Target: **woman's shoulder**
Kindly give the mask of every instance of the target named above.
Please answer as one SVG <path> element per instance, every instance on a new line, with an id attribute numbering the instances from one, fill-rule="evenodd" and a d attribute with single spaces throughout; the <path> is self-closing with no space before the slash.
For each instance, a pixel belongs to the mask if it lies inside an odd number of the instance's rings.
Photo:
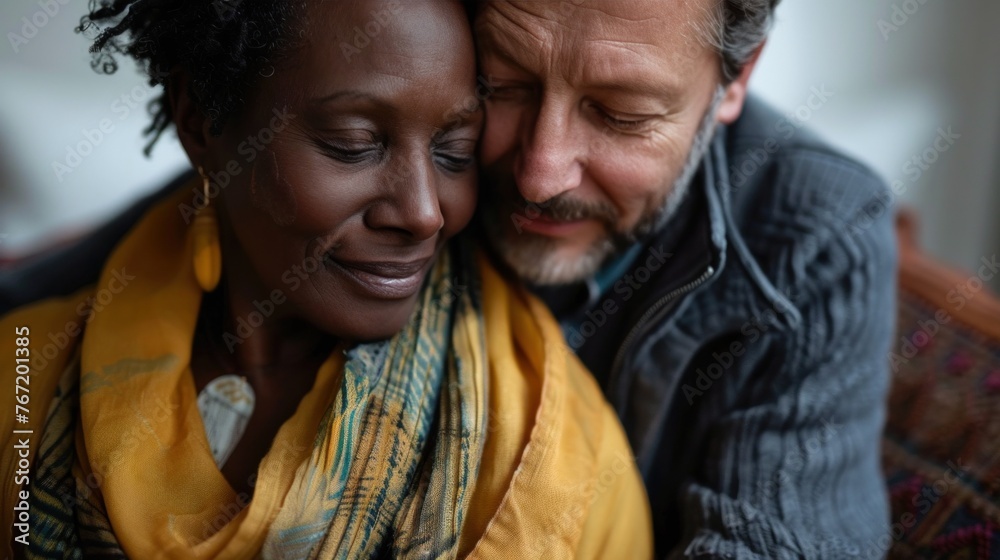
<path id="1" fill-rule="evenodd" d="M 187 172 L 171 180 L 162 188 L 138 200 L 129 207 L 84 237 L 68 245 L 48 251 L 22 263 L 11 265 L 0 272 L 0 317 L 16 308 L 60 294 L 70 294 L 90 284 L 97 282 L 107 258 L 125 236 L 151 208 L 177 190 L 192 179 L 192 172 Z"/>
<path id="2" fill-rule="evenodd" d="M 20 306 L 0 316 L 0 349 L 6 350 L 8 355 L 23 359 L 17 363 L 30 363 L 32 368 L 40 370 L 47 360 L 51 360 L 79 338 L 92 312 L 89 300 L 92 288 L 87 286 L 70 295 L 47 298 Z"/>
<path id="3" fill-rule="evenodd" d="M 25 414 L 33 423 L 45 414 L 48 403 L 47 397 L 58 383 L 64 368 L 77 347 L 92 311 L 88 300 L 91 294 L 89 286 L 69 296 L 50 298 L 20 307 L 0 317 L 0 355 L 5 356 L 0 362 L 0 398 L 7 402 L 15 401 L 30 410 L 32 414 Z M 25 400 L 31 407 L 20 402 Z"/>
<path id="4" fill-rule="evenodd" d="M 488 266 L 482 266 L 487 342 L 491 368 L 490 413 L 498 415 L 487 438 L 487 458 L 498 458 L 496 448 L 512 451 L 502 455 L 515 462 L 509 479 L 497 476 L 496 486 L 508 490 L 475 550 L 483 557 L 511 554 L 510 540 L 500 536 L 517 534 L 520 542 L 534 553 L 556 558 L 645 557 L 652 555 L 651 519 L 645 491 L 621 424 L 592 375 L 566 344 L 558 324 L 543 303 L 509 278 L 504 278 Z M 497 466 L 486 465 L 485 472 L 491 473 Z"/>
<path id="5" fill-rule="evenodd" d="M 86 320 L 77 314 L 78 305 L 86 303 L 86 289 L 71 296 L 47 299 L 20 307 L 0 317 L 0 396 L 0 401 L 12 404 L 13 411 L 0 417 L 0 442 L 6 450 L 15 447 L 21 450 L 16 454 L 5 454 L 0 462 L 0 472 L 12 475 L 19 468 L 23 476 L 5 476 L 6 483 L 0 486 L 0 497 L 4 503 L 14 503 L 25 482 L 30 480 L 30 469 L 23 466 L 31 464 L 39 444 L 52 399 L 66 367 L 75 354 Z M 0 513 L 0 524 L 10 530 L 12 519 L 9 510 Z M 0 541 L 10 543 L 10 534 L 5 530 L 0 530 Z"/>

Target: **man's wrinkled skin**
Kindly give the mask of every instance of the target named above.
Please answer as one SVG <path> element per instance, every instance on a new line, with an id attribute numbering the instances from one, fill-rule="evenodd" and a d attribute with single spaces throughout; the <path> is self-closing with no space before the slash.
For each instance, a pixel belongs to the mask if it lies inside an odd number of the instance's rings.
<path id="1" fill-rule="evenodd" d="M 480 151 L 486 186 L 483 193 L 492 211 L 484 216 L 491 239 L 505 260 L 523 277 L 538 284 L 558 284 L 587 278 L 617 249 L 654 228 L 676 208 L 716 123 L 731 124 L 740 114 L 753 64 L 749 64 L 736 81 L 722 85 L 721 60 L 704 36 L 704 29 L 716 26 L 711 0 L 672 2 L 637 0 L 609 2 L 544 2 L 532 1 L 486 2 L 476 20 L 481 70 L 497 87 L 485 103 L 487 119 Z"/>

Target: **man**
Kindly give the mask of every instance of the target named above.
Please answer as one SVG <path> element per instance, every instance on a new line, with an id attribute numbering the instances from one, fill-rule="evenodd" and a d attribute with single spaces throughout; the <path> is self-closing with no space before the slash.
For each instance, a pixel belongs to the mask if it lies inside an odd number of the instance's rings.
<path id="1" fill-rule="evenodd" d="M 481 70 L 495 90 L 485 103 L 487 122 L 481 146 L 484 227 L 497 254 L 545 300 L 563 324 L 568 342 L 599 380 L 625 426 L 652 502 L 658 556 L 703 558 L 846 558 L 859 555 L 887 532 L 888 513 L 878 460 L 887 384 L 887 354 L 894 321 L 894 247 L 885 188 L 869 171 L 837 154 L 753 99 L 747 100 L 747 86 L 778 0 L 620 0 L 506 1 L 482 2 L 476 18 Z"/>
<path id="2" fill-rule="evenodd" d="M 888 511 L 877 457 L 887 385 L 886 355 L 893 324 L 895 255 L 885 188 L 870 172 L 830 150 L 797 126 L 746 95 L 747 83 L 764 42 L 777 0 L 482 0 L 476 16 L 482 71 L 490 87 L 481 152 L 483 185 L 482 224 L 497 255 L 536 289 L 564 325 L 567 341 L 597 377 L 626 428 L 653 507 L 658 556 L 676 558 L 848 558 L 858 556 L 887 532 Z M 0 279 L 1 309 L 84 283 L 100 246 L 106 252 L 151 202 L 144 201 L 94 235 L 86 252 L 65 252 Z M 58 279 L 65 285 L 24 285 L 17 278 L 52 277 L 30 273 L 40 265 L 76 271 L 79 280 Z"/>

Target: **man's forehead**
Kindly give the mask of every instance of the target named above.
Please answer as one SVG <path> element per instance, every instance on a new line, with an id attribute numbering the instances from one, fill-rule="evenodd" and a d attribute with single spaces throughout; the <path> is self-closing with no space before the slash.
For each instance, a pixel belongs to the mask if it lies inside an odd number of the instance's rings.
<path id="1" fill-rule="evenodd" d="M 545 28 L 562 28 L 580 33 L 610 34 L 652 39 L 653 44 L 670 35 L 688 32 L 690 26 L 699 26 L 718 17 L 721 0 L 483 0 L 481 13 L 492 13 L 510 19 L 512 23 Z"/>
<path id="2" fill-rule="evenodd" d="M 485 0 L 476 22 L 477 34 L 485 51 L 517 63 L 527 62 L 534 67 L 551 63 L 561 67 L 564 73 L 613 76 L 640 75 L 653 68 L 673 68 L 678 78 L 697 64 L 708 60 L 714 53 L 705 38 L 714 28 L 716 15 L 712 10 L 720 0 Z M 561 60 L 544 60 L 561 54 Z M 660 79 L 670 78 L 661 74 Z"/>

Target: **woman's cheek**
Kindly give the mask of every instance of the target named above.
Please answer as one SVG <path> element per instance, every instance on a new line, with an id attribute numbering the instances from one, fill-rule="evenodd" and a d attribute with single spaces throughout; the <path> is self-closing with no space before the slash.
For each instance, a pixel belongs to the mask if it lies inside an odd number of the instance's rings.
<path id="1" fill-rule="evenodd" d="M 478 197 L 477 181 L 475 172 L 469 172 L 469 178 L 464 178 L 455 184 L 454 193 L 443 193 L 441 200 L 442 212 L 445 218 L 444 233 L 446 237 L 452 237 L 466 227 L 473 217 Z"/>
<path id="2" fill-rule="evenodd" d="M 288 173 L 282 173 L 283 168 L 288 169 L 292 166 L 280 164 L 278 155 L 275 151 L 267 149 L 261 152 L 252 164 L 250 172 L 250 181 L 249 189 L 251 201 L 254 207 L 266 213 L 277 226 L 284 227 L 289 226 L 296 221 L 298 214 L 298 203 L 296 190 Z"/>

